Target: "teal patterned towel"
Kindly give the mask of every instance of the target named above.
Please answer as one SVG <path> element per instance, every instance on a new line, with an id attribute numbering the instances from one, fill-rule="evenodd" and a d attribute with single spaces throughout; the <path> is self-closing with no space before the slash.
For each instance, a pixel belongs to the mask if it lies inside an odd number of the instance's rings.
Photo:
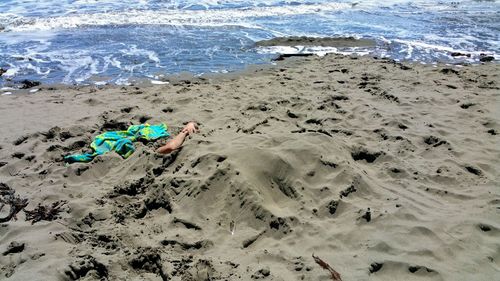
<path id="1" fill-rule="evenodd" d="M 114 131 L 106 132 L 95 137 L 94 141 L 90 144 L 94 152 L 92 153 L 70 155 L 64 157 L 64 161 L 68 163 L 81 162 L 90 162 L 95 157 L 114 150 L 125 159 L 129 157 L 135 150 L 133 143 L 134 141 L 143 140 L 154 140 L 171 136 L 170 135 L 166 124 L 151 125 L 147 124 L 143 124 L 139 125 L 132 125 L 125 131 Z"/>

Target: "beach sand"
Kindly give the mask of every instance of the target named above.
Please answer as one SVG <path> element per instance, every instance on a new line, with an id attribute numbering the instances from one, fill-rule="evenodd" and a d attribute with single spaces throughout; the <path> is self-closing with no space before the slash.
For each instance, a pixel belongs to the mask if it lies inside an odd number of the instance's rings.
<path id="1" fill-rule="evenodd" d="M 43 87 L 39 92 L 0 96 L 0 182 L 28 200 L 27 211 L 57 202 L 63 205 L 54 220 L 26 221 L 23 210 L 12 220 L 0 224 L 0 279 L 13 280 L 256 280 L 330 280 L 329 273 L 314 262 L 313 253 L 329 264 L 346 280 L 494 280 L 500 276 L 500 191 L 499 187 L 500 131 L 500 69 L 497 63 L 466 66 L 435 66 L 394 62 L 385 59 L 328 55 L 324 57 L 290 58 L 271 67 L 253 67 L 245 72 L 208 78 L 174 79 L 167 85 L 110 87 Z M 197 120 L 201 131 L 187 140 L 182 150 L 167 156 L 156 155 L 153 150 L 161 143 L 137 143 L 135 153 L 125 161 L 114 152 L 100 157 L 88 164 L 63 164 L 61 156 L 86 150 L 94 136 L 103 131 L 126 128 L 130 124 L 166 122 L 174 134 L 189 120 Z M 9 213 L 7 205 L 0 213 L 3 218 Z M 229 230 L 234 220 L 234 234 Z"/>

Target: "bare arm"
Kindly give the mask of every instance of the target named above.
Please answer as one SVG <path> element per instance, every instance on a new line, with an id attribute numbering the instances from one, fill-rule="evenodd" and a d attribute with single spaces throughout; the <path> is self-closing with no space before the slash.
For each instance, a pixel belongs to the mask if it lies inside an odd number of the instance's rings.
<path id="1" fill-rule="evenodd" d="M 162 154 L 166 154 L 170 153 L 175 150 L 181 147 L 185 139 L 188 134 L 185 132 L 181 131 L 181 132 L 166 144 L 157 149 L 157 152 Z"/>
<path id="2" fill-rule="evenodd" d="M 163 154 L 167 154 L 181 147 L 184 141 L 187 136 L 198 131 L 196 123 L 192 122 L 189 122 L 181 131 L 179 134 L 169 141 L 168 142 L 168 143 L 157 149 L 157 152 Z"/>

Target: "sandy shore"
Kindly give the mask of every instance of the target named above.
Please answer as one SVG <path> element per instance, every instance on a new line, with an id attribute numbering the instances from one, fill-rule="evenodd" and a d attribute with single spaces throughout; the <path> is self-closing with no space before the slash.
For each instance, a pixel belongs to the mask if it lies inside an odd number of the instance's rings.
<path id="1" fill-rule="evenodd" d="M 425 66 L 418 64 L 399 64 L 387 60 L 329 55 L 323 58 L 311 57 L 285 60 L 274 67 L 213 79 L 193 79 L 148 87 L 72 88 L 55 87 L 30 94 L 0 96 L 0 178 L 3 188 L 29 200 L 25 210 L 34 210 L 39 205 L 61 204 L 60 212 L 52 214 L 52 220 L 26 221 L 25 211 L 18 212 L 17 219 L 0 224 L 0 279 L 15 280 L 254 280 L 330 280 L 328 273 L 313 262 L 312 253 L 329 263 L 346 280 L 492 280 L 500 275 L 500 191 L 499 187 L 500 131 L 500 68 L 498 64 L 466 66 Z M 114 153 L 96 158 L 92 163 L 64 165 L 62 155 L 84 151 L 95 135 L 103 131 L 122 128 L 130 124 L 166 122 L 174 133 L 188 120 L 199 121 L 201 132 L 193 136 L 179 152 L 165 157 L 154 154 L 154 148 L 160 143 L 136 144 L 137 151 L 125 161 Z M 3 218 L 10 212 L 7 205 L 0 213 Z M 230 222 L 235 221 L 234 235 L 230 231 Z"/>

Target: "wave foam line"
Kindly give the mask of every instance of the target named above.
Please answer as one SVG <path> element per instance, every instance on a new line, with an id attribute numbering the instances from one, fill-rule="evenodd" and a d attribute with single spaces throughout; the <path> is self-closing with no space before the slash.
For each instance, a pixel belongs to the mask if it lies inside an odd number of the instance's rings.
<path id="1" fill-rule="evenodd" d="M 309 46 L 304 46 L 298 45 L 293 47 L 289 46 L 282 46 L 260 47 L 257 50 L 257 52 L 263 54 L 314 54 L 321 57 L 327 55 L 325 54 L 333 53 L 345 55 L 367 55 L 373 52 L 373 48 L 369 47 L 345 47 L 341 48 L 333 47 Z"/>
<path id="2" fill-rule="evenodd" d="M 208 10 L 196 11 L 176 10 L 154 11 L 149 10 L 143 11 L 132 11 L 104 13 L 86 14 L 46 18 L 37 18 L 33 19 L 20 17 L 10 21 L 5 28 L 6 31 L 30 31 L 74 28 L 90 26 L 123 25 L 174 25 L 187 26 L 191 25 L 200 26 L 210 26 L 233 25 L 238 24 L 242 19 L 278 16 L 286 16 L 327 12 L 347 9 L 353 6 L 347 3 L 324 3 L 322 4 L 307 4 L 296 6 L 268 7 L 257 7 L 240 9 L 220 10 Z"/>
<path id="3" fill-rule="evenodd" d="M 466 54 L 477 55 L 483 54 L 494 55 L 494 52 L 485 50 L 473 51 L 457 49 L 451 47 L 432 44 L 423 42 L 406 40 L 395 39 L 393 42 L 409 46 L 412 48 L 419 48 L 429 50 L 434 50 L 449 53 L 458 52 Z"/>

